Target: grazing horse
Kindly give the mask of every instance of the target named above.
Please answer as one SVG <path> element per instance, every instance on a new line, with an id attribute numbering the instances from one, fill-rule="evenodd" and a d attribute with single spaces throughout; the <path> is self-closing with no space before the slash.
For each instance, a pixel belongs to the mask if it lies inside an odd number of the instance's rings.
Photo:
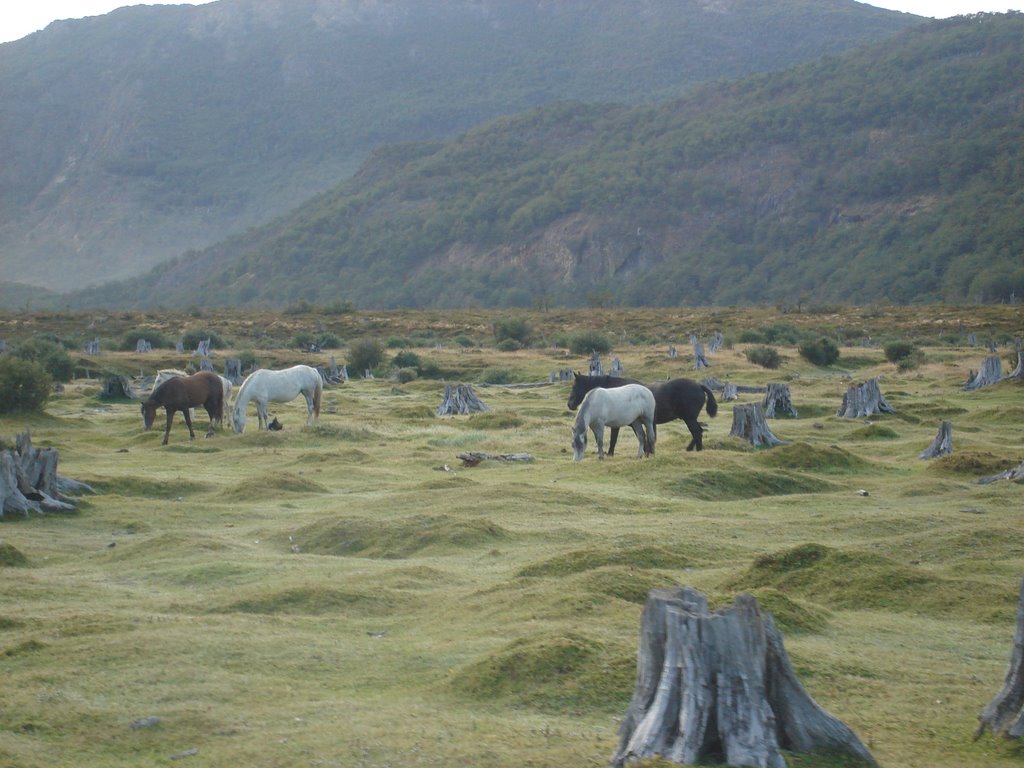
<path id="1" fill-rule="evenodd" d="M 205 408 L 210 418 L 210 425 L 206 435 L 209 438 L 214 432 L 214 424 L 222 422 L 224 405 L 222 381 L 217 374 L 203 371 L 190 376 L 170 378 L 154 389 L 147 400 L 141 404 L 144 427 L 148 431 L 152 426 L 157 408 L 163 406 L 166 411 L 166 424 L 162 444 L 167 445 L 174 413 L 181 410 L 190 435 L 190 441 L 195 437 L 189 408 L 201 406 Z"/>
<path id="2" fill-rule="evenodd" d="M 632 426 L 639 443 L 637 458 L 653 454 L 655 447 L 654 417 L 655 413 L 655 399 L 651 390 L 640 384 L 629 384 L 615 389 L 596 388 L 589 391 L 583 399 L 574 422 L 572 443 L 575 462 L 583 458 L 587 441 L 587 428 L 593 431 L 598 450 L 598 460 L 604 459 L 603 437 L 604 427 L 609 426 L 615 429 L 625 426 Z"/>
<path id="3" fill-rule="evenodd" d="M 176 377 L 187 377 L 189 374 L 185 371 L 178 369 L 159 369 L 153 385 L 153 391 L 168 379 Z M 227 407 L 230 401 L 233 386 L 232 381 L 223 376 L 219 376 L 222 383 L 224 410 L 227 411 Z M 218 421 L 218 426 L 222 425 L 222 421 Z"/>
<path id="4" fill-rule="evenodd" d="M 707 386 L 686 378 L 678 378 L 646 385 L 654 395 L 656 403 L 655 424 L 660 424 L 679 419 L 684 421 L 692 436 L 686 451 L 703 449 L 702 437 L 703 429 L 697 418 L 705 404 L 708 416 L 713 417 L 717 414 L 718 406 L 713 393 Z M 566 406 L 571 410 L 575 410 L 590 390 L 596 388 L 615 388 L 630 384 L 641 383 L 632 379 L 609 376 L 589 376 L 575 372 L 574 383 Z M 613 455 L 619 429 L 612 428 L 608 456 Z"/>
<path id="5" fill-rule="evenodd" d="M 246 420 L 246 409 L 249 402 L 254 401 L 257 409 L 259 429 L 267 428 L 269 419 L 268 402 L 289 402 L 301 394 L 305 397 L 307 405 L 307 415 L 306 426 L 318 423 L 323 382 L 320 373 L 312 367 L 300 364 L 284 370 L 259 369 L 253 372 L 244 380 L 238 392 L 233 411 L 233 425 L 235 432 L 240 433 L 244 431 Z"/>

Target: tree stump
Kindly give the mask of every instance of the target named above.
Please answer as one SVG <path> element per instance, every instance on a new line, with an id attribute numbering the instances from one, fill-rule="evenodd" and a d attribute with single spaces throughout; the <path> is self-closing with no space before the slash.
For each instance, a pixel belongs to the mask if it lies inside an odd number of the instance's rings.
<path id="1" fill-rule="evenodd" d="M 694 369 L 698 370 L 709 367 L 709 364 L 706 358 L 703 344 L 698 341 L 693 343 L 694 353 Z"/>
<path id="2" fill-rule="evenodd" d="M 100 393 L 100 397 L 106 399 L 136 399 L 137 395 L 132 390 L 127 377 L 121 376 L 110 376 L 105 381 L 102 389 Z"/>
<path id="3" fill-rule="evenodd" d="M 74 504 L 61 496 L 70 490 L 83 490 L 94 492 L 92 488 L 76 481 L 68 481 L 57 476 L 58 452 L 52 448 L 36 448 L 31 445 L 30 436 L 27 432 L 16 436 L 16 447 L 14 451 L 6 450 L 0 451 L 0 517 L 9 512 L 20 512 L 27 516 L 29 512 L 68 511 L 74 509 Z"/>
<path id="4" fill-rule="evenodd" d="M 484 412 L 490 409 L 480 400 L 471 385 L 459 384 L 454 387 L 450 384 L 446 384 L 443 400 L 436 410 L 436 416 L 451 415 L 455 414 L 462 415 L 477 412 Z"/>
<path id="5" fill-rule="evenodd" d="M 1001 358 L 997 355 L 991 355 L 984 359 L 980 370 L 976 372 L 972 371 L 963 387 L 964 390 L 973 391 L 996 383 L 1002 379 L 1002 371 Z"/>
<path id="6" fill-rule="evenodd" d="M 950 421 L 941 421 L 938 433 L 928 448 L 923 451 L 919 454 L 919 459 L 931 459 L 951 454 L 953 450 L 952 443 L 952 426 Z"/>
<path id="7" fill-rule="evenodd" d="M 244 380 L 242 373 L 242 364 L 240 358 L 229 358 L 225 360 L 224 369 L 224 378 L 228 379 L 234 386 L 239 386 Z"/>
<path id="8" fill-rule="evenodd" d="M 975 733 L 975 739 L 979 738 L 986 729 L 1009 738 L 1018 738 L 1024 735 L 1024 581 L 1022 581 L 1020 597 L 1018 606 L 1016 631 L 1009 665 L 1005 678 L 1003 688 L 979 715 L 979 725 Z"/>
<path id="9" fill-rule="evenodd" d="M 733 422 L 729 436 L 742 438 L 755 446 L 775 446 L 784 442 L 776 437 L 767 426 L 762 408 L 758 402 L 749 404 L 735 405 L 733 409 Z"/>
<path id="10" fill-rule="evenodd" d="M 723 401 L 732 401 L 738 399 L 737 385 L 731 382 L 724 384 L 723 393 Z"/>
<path id="11" fill-rule="evenodd" d="M 1017 355 L 1017 364 L 1014 370 L 1005 377 L 1008 379 L 1024 379 L 1024 344 L 1023 346 L 1019 340 L 1016 347 Z"/>
<path id="12" fill-rule="evenodd" d="M 634 694 L 620 728 L 620 741 L 611 763 L 614 768 L 621 768 L 630 762 L 659 755 L 680 765 L 710 762 L 765 768 L 786 768 L 783 749 L 795 752 L 841 752 L 874 766 L 874 759 L 850 728 L 821 708 L 799 683 L 771 615 L 762 612 L 755 598 L 748 594 L 739 595 L 733 605 L 710 614 L 705 595 L 689 587 L 651 590 L 642 615 Z"/>
<path id="13" fill-rule="evenodd" d="M 837 412 L 837 416 L 845 418 L 862 418 L 881 413 L 896 413 L 892 407 L 881 394 L 878 377 L 866 381 L 862 384 L 850 386 L 844 395 L 841 407 Z"/>
<path id="14" fill-rule="evenodd" d="M 769 383 L 762 404 L 766 418 L 774 418 L 781 415 L 795 418 L 799 415 L 792 402 L 789 385 L 782 383 Z"/>

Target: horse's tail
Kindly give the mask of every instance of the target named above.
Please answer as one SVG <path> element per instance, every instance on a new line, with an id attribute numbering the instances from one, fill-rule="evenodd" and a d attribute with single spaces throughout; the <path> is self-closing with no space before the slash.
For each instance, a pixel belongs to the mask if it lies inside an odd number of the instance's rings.
<path id="1" fill-rule="evenodd" d="M 718 407 L 717 401 L 711 389 L 702 384 L 701 387 L 706 395 L 706 412 L 709 417 L 714 417 L 717 415 Z"/>
<path id="2" fill-rule="evenodd" d="M 313 407 L 314 421 L 318 420 L 320 413 L 322 389 L 323 387 L 323 381 L 318 371 L 313 396 Z"/>

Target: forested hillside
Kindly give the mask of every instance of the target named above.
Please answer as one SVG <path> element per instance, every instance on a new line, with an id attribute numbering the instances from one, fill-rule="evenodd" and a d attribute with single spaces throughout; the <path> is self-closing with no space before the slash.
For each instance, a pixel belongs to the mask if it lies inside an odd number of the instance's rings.
<path id="1" fill-rule="evenodd" d="M 517 0 L 398 0 L 378 4 L 348 0 L 221 0 L 204 6 L 134 6 L 100 17 L 56 24 L 0 49 L 0 272 L 4 278 L 61 290 L 139 273 L 162 260 L 211 243 L 284 212 L 354 172 L 374 147 L 391 142 L 448 137 L 493 117 L 564 99 L 634 103 L 681 95 L 696 83 L 782 67 L 885 37 L 923 20 L 846 0 L 630 0 L 560 0 L 554 3 Z"/>
<path id="2" fill-rule="evenodd" d="M 492 122 L 449 142 L 399 145 L 380 150 L 355 178 L 263 229 L 179 259 L 142 279 L 72 297 L 72 304 L 178 305 L 233 303 L 349 302 L 364 307 L 577 305 L 603 303 L 650 305 L 759 302 L 1004 301 L 1024 296 L 1024 14 L 956 18 L 919 27 L 883 44 L 777 73 L 707 86 L 672 103 L 627 107 L 560 104 Z"/>

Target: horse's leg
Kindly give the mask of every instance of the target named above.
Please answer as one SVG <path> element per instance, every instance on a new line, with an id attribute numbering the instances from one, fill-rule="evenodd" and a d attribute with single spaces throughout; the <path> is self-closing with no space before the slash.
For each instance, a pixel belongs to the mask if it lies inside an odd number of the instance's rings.
<path id="1" fill-rule="evenodd" d="M 647 437 L 643 429 L 643 424 L 642 419 L 639 418 L 630 425 L 634 433 L 638 440 L 638 450 L 636 458 L 641 458 L 646 454 L 648 441 Z"/>
<path id="2" fill-rule="evenodd" d="M 647 441 L 647 455 L 654 455 L 655 451 L 656 437 L 656 426 L 653 417 L 646 421 L 645 426 Z"/>
<path id="3" fill-rule="evenodd" d="M 703 449 L 702 440 L 703 429 L 698 421 L 696 416 L 688 416 L 683 418 L 684 422 L 691 434 L 692 438 L 686 450 L 691 451 L 695 450 L 700 451 Z"/>
<path id="4" fill-rule="evenodd" d="M 256 405 L 258 420 L 258 430 L 268 429 L 268 401 L 257 400 Z"/>
<path id="5" fill-rule="evenodd" d="M 609 447 L 607 453 L 609 457 L 613 456 L 619 432 L 619 427 L 612 427 L 610 432 Z"/>
<path id="6" fill-rule="evenodd" d="M 187 424 L 190 436 L 190 441 L 195 439 L 195 433 L 193 427 L 192 421 L 189 408 L 182 409 L 185 422 Z"/>
<path id="7" fill-rule="evenodd" d="M 214 429 L 215 421 L 217 418 L 217 406 L 214 404 L 208 404 L 204 406 L 210 418 L 210 422 L 206 436 L 208 438 L 214 436 Z"/>
<path id="8" fill-rule="evenodd" d="M 166 425 L 164 434 L 161 445 L 168 445 L 169 435 L 173 419 L 174 411 L 171 407 L 165 407 L 166 413 Z"/>
<path id="9" fill-rule="evenodd" d="M 307 415 L 306 426 L 308 427 L 312 425 L 313 421 L 313 408 L 314 404 L 312 395 L 303 391 L 307 406 Z"/>
<path id="10" fill-rule="evenodd" d="M 604 457 L 603 437 L 604 433 L 604 425 L 601 423 L 594 423 L 591 427 L 597 445 L 598 453 L 598 459 L 603 461 Z"/>

